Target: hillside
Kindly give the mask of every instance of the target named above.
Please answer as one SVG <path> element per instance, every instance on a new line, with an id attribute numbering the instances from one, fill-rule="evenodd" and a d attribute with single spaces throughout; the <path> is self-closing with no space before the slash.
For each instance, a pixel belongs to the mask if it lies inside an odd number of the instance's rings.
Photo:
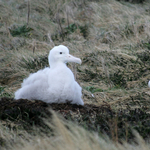
<path id="1" fill-rule="evenodd" d="M 20 87 L 23 80 L 31 73 L 43 68 L 48 65 L 47 57 L 50 49 L 57 45 L 63 44 L 69 48 L 71 54 L 82 59 L 82 65 L 68 63 L 68 66 L 73 72 L 77 81 L 82 88 L 83 98 L 85 105 L 84 110 L 86 114 L 89 108 L 94 112 L 98 113 L 102 106 L 108 106 L 112 114 L 117 114 L 120 118 L 120 122 L 123 121 L 119 113 L 122 112 L 129 122 L 130 125 L 139 132 L 143 133 L 142 137 L 147 138 L 146 132 L 150 133 L 149 125 L 150 102 L 150 90 L 147 85 L 150 78 L 150 6 L 150 1 L 121 1 L 109 0 L 105 1 L 101 0 L 83 0 L 79 1 L 65 0 L 56 0 L 52 2 L 48 0 L 34 0 L 30 1 L 18 0 L 2 0 L 0 3 L 0 94 L 1 110 L 6 110 L 6 115 L 11 110 L 9 106 L 12 106 L 14 96 L 14 92 Z M 10 119 L 14 123 L 9 117 L 7 118 L 1 111 L 1 118 L 4 124 Z M 110 115 L 107 110 L 103 122 Z M 86 121 L 85 125 L 81 123 L 82 127 L 90 125 Z M 70 110 L 74 109 L 69 104 L 66 104 Z M 56 112 L 60 112 L 60 107 L 56 107 Z M 30 103 L 26 100 L 25 104 L 30 107 Z M 97 131 L 97 127 L 93 127 L 92 131 Z M 8 102 L 5 106 L 4 96 Z M 112 138 L 112 133 L 107 134 Z M 138 121 L 139 127 L 135 126 Z M 39 107 L 43 109 L 41 103 Z M 62 106 L 64 112 L 66 108 Z M 18 122 L 14 125 L 18 127 Z M 141 115 L 141 119 L 137 117 Z M 68 117 L 71 117 L 69 112 Z M 8 106 L 9 110 L 5 108 Z M 5 117 L 2 119 L 3 114 Z"/>

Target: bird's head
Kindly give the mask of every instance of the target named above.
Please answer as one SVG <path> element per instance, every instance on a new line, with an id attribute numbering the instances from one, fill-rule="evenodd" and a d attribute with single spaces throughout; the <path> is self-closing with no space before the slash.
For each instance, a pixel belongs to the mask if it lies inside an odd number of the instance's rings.
<path id="1" fill-rule="evenodd" d="M 61 63 L 74 62 L 80 64 L 81 64 L 81 59 L 73 56 L 69 54 L 69 50 L 66 46 L 62 45 L 58 45 L 60 46 L 55 46 L 52 50 L 51 49 L 48 57 L 50 67 L 51 66 L 56 63 L 60 62 Z"/>

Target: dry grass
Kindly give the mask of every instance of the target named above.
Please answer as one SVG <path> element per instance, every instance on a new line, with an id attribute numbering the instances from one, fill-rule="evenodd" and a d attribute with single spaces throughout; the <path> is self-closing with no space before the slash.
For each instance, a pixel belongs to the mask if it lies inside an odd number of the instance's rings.
<path id="1" fill-rule="evenodd" d="M 32 60 L 36 64 L 37 57 L 41 55 L 46 56 L 48 52 L 54 45 L 63 44 L 69 47 L 71 53 L 83 59 L 83 65 L 77 67 L 81 72 L 76 75 L 77 79 L 83 87 L 94 86 L 95 88 L 99 88 L 103 90 L 114 89 L 116 84 L 110 78 L 113 74 L 117 73 L 118 68 L 122 73 L 123 77 L 125 76 L 124 71 L 129 69 L 128 74 L 130 79 L 135 68 L 131 71 L 130 67 L 135 66 L 133 62 L 141 64 L 141 69 L 144 58 L 138 61 L 142 51 L 144 52 L 148 50 L 149 36 L 150 33 L 149 28 L 149 6 L 148 8 L 149 0 L 145 5 L 140 4 L 122 3 L 115 1 L 100 2 L 70 1 L 68 0 L 59 2 L 59 6 L 57 1 L 50 3 L 49 1 L 45 0 L 41 2 L 37 0 L 30 1 L 30 14 L 28 20 L 28 26 L 31 31 L 13 37 L 10 30 L 18 29 L 27 23 L 28 9 L 28 3 L 23 1 L 10 1 L 8 2 L 2 1 L 1 6 L 2 8 L 0 12 L 1 18 L 0 34 L 2 35 L 0 41 L 0 56 L 1 66 L 0 70 L 1 82 L 1 86 L 8 87 L 6 88 L 11 94 L 18 88 L 22 79 L 29 75 L 29 73 L 34 72 L 43 67 L 42 65 L 31 70 L 24 68 L 18 66 L 24 57 L 28 61 Z M 126 87 L 132 88 L 136 87 L 135 91 L 140 89 L 147 86 L 147 82 L 150 77 L 148 71 L 145 76 L 143 73 L 139 80 L 128 81 Z M 79 28 L 69 34 L 62 39 L 63 34 L 66 30 L 65 28 L 74 23 L 80 26 L 87 25 L 88 34 L 87 39 L 84 37 Z M 119 57 L 127 63 L 126 68 L 120 64 L 117 63 Z M 90 102 L 92 98 L 88 92 L 89 97 L 85 97 L 85 102 Z M 109 93 L 105 92 L 107 98 L 105 100 L 112 99 L 113 96 L 109 97 Z M 86 61 L 87 53 L 91 54 L 90 59 Z M 87 77 L 87 81 L 83 81 L 84 75 Z M 129 96 L 131 91 L 127 90 L 126 94 Z M 100 102 L 104 100 L 99 98 L 95 100 Z M 113 100 L 118 99 L 118 97 L 114 96 Z M 59 37 L 51 39 L 54 35 Z M 97 76 L 97 79 L 93 82 L 94 77 Z M 9 3 L 11 7 L 7 7 Z"/>
<path id="2" fill-rule="evenodd" d="M 104 1 L 90 1 L 81 0 L 83 1 L 64 0 L 51 2 L 47 0 L 42 1 L 38 0 L 27 1 L 21 0 L 10 0 L 8 1 L 2 0 L 0 4 L 0 91 L 0 97 L 13 97 L 13 93 L 19 88 L 23 79 L 31 73 L 48 66 L 47 57 L 49 50 L 55 45 L 65 44 L 70 49 L 70 53 L 82 59 L 82 65 L 68 65 L 73 71 L 78 82 L 83 88 L 83 98 L 86 103 L 99 105 L 104 102 L 108 103 L 115 109 L 125 109 L 129 106 L 134 108 L 146 106 L 149 111 L 150 109 L 148 102 L 150 95 L 147 87 L 147 83 L 150 78 L 149 69 L 149 65 L 150 59 L 149 55 L 150 45 L 150 9 L 149 7 L 150 1 L 148 0 L 143 4 L 134 4 L 126 2 L 121 2 L 112 0 Z M 8 130 L 6 127 L 0 126 L 1 138 L 8 139 L 8 149 L 15 143 L 21 143 L 20 145 L 15 144 L 13 149 L 19 149 L 23 145 L 24 149 L 94 149 L 149 149 L 149 145 L 143 142 L 141 138 L 136 134 L 138 146 L 125 143 L 123 145 L 115 144 L 107 139 L 98 137 L 95 133 L 89 133 L 83 129 L 69 123 L 67 129 L 65 123 L 56 116 L 54 118 L 56 135 L 51 137 L 41 137 L 37 134 L 35 137 L 26 133 L 20 133 L 23 137 L 13 131 Z"/>
<path id="3" fill-rule="evenodd" d="M 83 90 L 83 94 L 85 102 L 89 103 L 94 101 L 94 103 L 101 103 L 102 101 L 117 100 L 120 98 L 116 95 L 119 87 L 121 96 L 129 96 L 134 91 L 146 91 L 147 83 L 150 77 L 148 70 L 149 68 L 149 38 L 150 33 L 149 28 L 149 0 L 144 4 L 136 4 L 114 1 L 74 1 L 68 0 L 58 2 L 56 1 L 52 3 L 46 0 L 41 2 L 37 0 L 30 1 L 30 13 L 29 8 L 28 1 L 2 1 L 0 13 L 1 17 L 0 30 L 1 37 L 0 42 L 0 60 L 1 64 L 0 69 L 0 83 L 2 87 L 5 87 L 5 91 L 12 93 L 20 86 L 21 81 L 31 73 L 36 71 L 47 65 L 47 59 L 44 63 L 43 59 L 48 55 L 48 51 L 55 45 L 63 44 L 69 47 L 71 53 L 83 59 L 83 63 L 82 66 L 76 66 L 75 70 L 73 66 L 70 66 L 76 74 L 77 81 L 84 87 L 94 86 L 95 89 L 100 89 L 105 92 L 93 93 L 95 98 L 92 97 L 90 92 Z M 105 95 L 103 99 L 98 95 Z M 28 27 L 24 26 L 28 21 Z M 27 66 L 33 62 L 33 66 Z M 73 24 L 76 24 L 75 29 L 73 28 Z M 88 34 L 85 38 L 84 35 Z"/>
<path id="4" fill-rule="evenodd" d="M 54 113 L 53 114 L 53 119 L 50 121 L 46 121 L 47 125 L 51 128 L 52 128 L 54 132 L 52 137 L 50 131 L 47 132 L 47 135 L 43 134 L 39 134 L 39 133 L 38 129 L 34 128 L 33 129 L 33 133 L 30 134 L 24 131 L 21 132 L 20 130 L 14 131 L 9 129 L 9 128 L 2 126 L 2 122 L 1 121 L 0 132 L 0 140 L 1 146 L 2 144 L 1 150 L 11 149 L 20 150 L 18 149 L 35 150 L 41 150 L 39 149 L 47 150 L 51 150 L 55 149 L 60 150 L 66 149 L 65 150 L 85 149 L 92 150 L 90 149 L 103 150 L 126 150 L 124 149 L 133 150 L 138 150 L 142 149 L 147 150 L 150 148 L 149 144 L 144 142 L 144 141 L 139 135 L 139 134 L 134 131 L 135 141 L 135 143 L 129 144 L 125 142 L 121 144 L 110 141 L 108 137 L 104 136 L 103 137 L 99 137 L 96 133 L 93 133 L 89 132 L 82 128 L 69 122 L 64 121 Z"/>

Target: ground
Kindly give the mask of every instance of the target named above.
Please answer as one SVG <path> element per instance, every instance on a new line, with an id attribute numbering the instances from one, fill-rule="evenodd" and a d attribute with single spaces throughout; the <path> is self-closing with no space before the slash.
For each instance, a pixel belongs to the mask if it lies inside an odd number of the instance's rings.
<path id="1" fill-rule="evenodd" d="M 40 1 L 36 0 L 29 1 L 17 0 L 3 0 L 0 5 L 0 87 L 0 115 L 3 126 L 7 126 L 23 130 L 27 130 L 35 124 L 41 126 L 42 122 L 39 117 L 46 117 L 46 114 L 51 114 L 49 108 L 62 115 L 66 120 L 70 120 L 90 131 L 95 131 L 101 135 L 105 133 L 115 141 L 121 141 L 123 139 L 127 141 L 133 138 L 132 129 L 137 130 L 144 139 L 148 140 L 150 131 L 149 127 L 150 113 L 150 90 L 147 83 L 150 79 L 150 34 L 149 13 L 150 15 L 149 1 L 117 1 L 113 0 L 105 1 L 94 0 L 82 1 L 77 1 L 66 0 L 51 2 L 47 0 Z M 68 47 L 72 55 L 81 58 L 83 64 L 79 65 L 70 63 L 66 65 L 73 71 L 75 78 L 82 88 L 82 97 L 85 105 L 81 106 L 66 104 L 49 104 L 39 101 L 34 101 L 24 100 L 14 101 L 14 92 L 21 87 L 22 82 L 28 75 L 48 66 L 48 56 L 49 50 L 55 46 L 62 44 Z"/>
<path id="2" fill-rule="evenodd" d="M 52 110 L 60 114 L 67 120 L 73 121 L 75 123 L 91 131 L 94 131 L 100 134 L 107 134 L 112 140 L 121 142 L 123 138 L 129 141 L 134 140 L 134 137 L 131 130 L 136 129 L 145 140 L 148 140 L 150 134 L 150 130 L 149 126 L 150 122 L 150 115 L 147 110 L 147 107 L 142 107 L 134 109 L 130 108 L 130 103 L 127 109 L 120 109 L 116 111 L 112 109 L 110 104 L 105 102 L 101 105 L 85 104 L 84 106 L 74 105 L 68 103 L 64 104 L 48 104 L 44 102 L 36 100 L 37 101 L 31 100 L 16 100 L 8 98 L 2 98 L 0 101 L 0 110 L 1 118 L 3 121 L 3 125 L 7 125 L 10 124 L 10 128 L 15 128 L 20 126 L 24 129 L 30 133 L 29 126 L 35 125 L 44 129 L 45 129 L 45 124 L 41 118 L 52 118 L 51 110 Z M 12 126 L 10 122 L 8 124 L 8 120 L 14 123 Z"/>

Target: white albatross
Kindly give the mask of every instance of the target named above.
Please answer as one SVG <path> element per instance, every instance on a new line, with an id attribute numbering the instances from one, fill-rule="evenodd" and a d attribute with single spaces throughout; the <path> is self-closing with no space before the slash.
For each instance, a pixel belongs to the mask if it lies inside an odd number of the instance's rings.
<path id="1" fill-rule="evenodd" d="M 150 86 L 150 81 L 149 79 L 148 86 L 149 88 Z"/>
<path id="2" fill-rule="evenodd" d="M 50 52 L 48 58 L 49 63 L 50 67 L 47 67 L 44 69 L 32 74 L 30 74 L 28 78 L 24 79 L 20 89 L 15 92 L 15 100 L 22 99 L 37 100 L 41 100 L 47 103 L 65 103 L 69 101 L 70 101 L 71 104 L 84 105 L 84 103 L 81 97 L 82 95 L 82 89 L 76 81 L 72 72 L 66 65 L 67 62 L 74 62 L 80 64 L 81 64 L 81 59 L 73 56 L 69 54 L 69 50 L 66 46 L 60 45 L 59 46 L 55 46 Z"/>

